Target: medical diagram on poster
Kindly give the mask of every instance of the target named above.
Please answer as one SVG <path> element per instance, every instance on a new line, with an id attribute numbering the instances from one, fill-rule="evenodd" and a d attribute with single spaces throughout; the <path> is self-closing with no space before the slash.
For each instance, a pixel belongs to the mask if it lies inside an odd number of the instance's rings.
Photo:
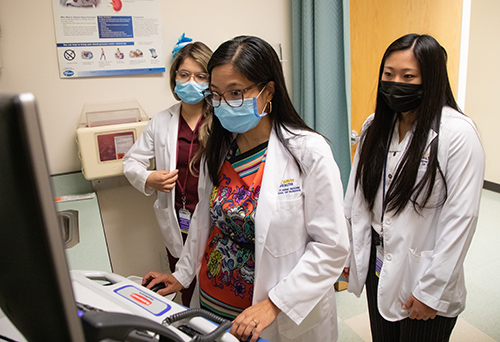
<path id="1" fill-rule="evenodd" d="M 159 0 L 52 0 L 56 38 L 56 43 L 59 66 L 59 73 L 61 78 L 89 77 L 160 73 L 165 72 L 165 58 L 163 58 L 163 44 Z"/>

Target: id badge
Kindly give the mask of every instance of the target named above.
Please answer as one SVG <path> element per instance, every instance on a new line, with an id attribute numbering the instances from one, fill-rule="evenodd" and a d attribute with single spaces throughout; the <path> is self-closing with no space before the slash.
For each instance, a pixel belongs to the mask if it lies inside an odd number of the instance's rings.
<path id="1" fill-rule="evenodd" d="M 384 250 L 382 246 L 383 245 L 377 245 L 376 248 L 376 258 L 375 273 L 377 277 L 380 277 L 380 275 L 383 263 L 384 257 Z"/>
<path id="2" fill-rule="evenodd" d="M 181 231 L 185 233 L 188 233 L 190 224 L 191 216 L 191 215 L 190 211 L 184 208 L 180 208 L 182 209 L 179 209 L 179 223 Z"/>

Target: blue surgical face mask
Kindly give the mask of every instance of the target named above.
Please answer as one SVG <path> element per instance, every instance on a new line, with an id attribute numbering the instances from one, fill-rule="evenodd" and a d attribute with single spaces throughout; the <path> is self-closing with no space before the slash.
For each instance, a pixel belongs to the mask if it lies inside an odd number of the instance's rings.
<path id="1" fill-rule="evenodd" d="M 186 82 L 181 82 L 176 79 L 176 86 L 174 91 L 179 97 L 183 102 L 190 104 L 196 104 L 203 100 L 204 98 L 202 91 L 208 88 L 208 83 L 203 83 L 199 84 L 193 80 Z"/>
<path id="2" fill-rule="evenodd" d="M 214 113 L 220 121 L 222 126 L 227 130 L 234 133 L 244 133 L 256 127 L 262 118 L 268 114 L 264 112 L 265 106 L 262 114 L 258 114 L 257 103 L 257 99 L 261 94 L 265 88 L 265 86 L 258 95 L 257 97 L 249 98 L 245 98 L 242 105 L 236 108 L 231 107 L 222 99 L 220 106 L 214 109 Z M 228 101 L 236 106 L 241 102 L 239 101 Z"/>

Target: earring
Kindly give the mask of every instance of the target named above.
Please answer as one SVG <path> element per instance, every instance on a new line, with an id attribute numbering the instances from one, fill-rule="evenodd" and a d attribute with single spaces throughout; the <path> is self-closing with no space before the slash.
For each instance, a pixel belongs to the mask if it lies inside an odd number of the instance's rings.
<path id="1" fill-rule="evenodd" d="M 272 101 L 270 101 L 269 104 L 269 113 L 273 112 L 272 111 Z"/>

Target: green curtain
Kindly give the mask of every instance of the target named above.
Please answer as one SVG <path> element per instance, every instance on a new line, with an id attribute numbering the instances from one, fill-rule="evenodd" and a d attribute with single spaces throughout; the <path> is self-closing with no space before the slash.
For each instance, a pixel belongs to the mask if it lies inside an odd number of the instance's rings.
<path id="1" fill-rule="evenodd" d="M 293 76 L 292 96 L 294 105 L 307 124 L 326 137 L 329 141 L 336 161 L 340 168 L 342 180 L 345 189 L 348 181 L 351 165 L 350 142 L 350 99 L 349 8 L 349 2 L 340 0 L 292 0 L 292 64 Z"/>

